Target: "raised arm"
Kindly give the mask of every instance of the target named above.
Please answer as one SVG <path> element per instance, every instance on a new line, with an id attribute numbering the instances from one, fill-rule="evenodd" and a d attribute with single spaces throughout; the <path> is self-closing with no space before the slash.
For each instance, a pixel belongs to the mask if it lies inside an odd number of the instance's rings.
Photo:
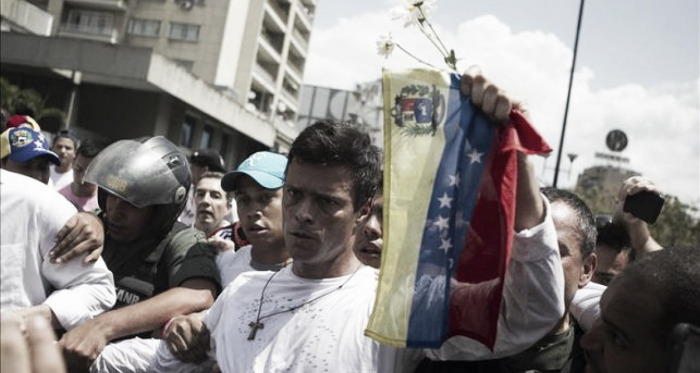
<path id="1" fill-rule="evenodd" d="M 614 219 L 621 222 L 626 228 L 630 238 L 630 243 L 636 254 L 636 258 L 638 259 L 651 252 L 664 249 L 651 235 L 647 223 L 635 217 L 631 214 L 622 211 L 623 204 L 627 196 L 633 195 L 645 191 L 660 194 L 658 187 L 649 179 L 641 176 L 635 176 L 627 179 L 623 182 L 618 192 L 617 197 L 619 201 L 617 210 L 615 213 Z"/>

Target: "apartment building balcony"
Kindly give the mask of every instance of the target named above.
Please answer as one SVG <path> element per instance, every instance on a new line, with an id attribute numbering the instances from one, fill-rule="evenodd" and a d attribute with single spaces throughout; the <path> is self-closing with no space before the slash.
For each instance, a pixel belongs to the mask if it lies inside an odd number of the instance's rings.
<path id="1" fill-rule="evenodd" d="M 296 43 L 298 48 L 299 52 L 305 54 L 308 49 L 309 40 L 310 36 L 310 33 L 301 31 L 296 27 L 294 27 L 292 33 L 293 36 L 291 40 Z"/>
<path id="2" fill-rule="evenodd" d="M 308 5 L 303 2 L 297 2 L 295 7 L 295 23 L 298 21 L 302 23 L 307 31 L 311 30 L 313 20 L 315 11 L 315 6 Z"/>
<path id="3" fill-rule="evenodd" d="M 284 33 L 287 27 L 286 24 L 288 16 L 284 20 L 280 15 L 268 1 L 264 5 L 265 10 L 263 20 L 263 28 L 267 29 L 274 33 Z"/>
<path id="4" fill-rule="evenodd" d="M 267 91 L 274 92 L 275 88 L 275 77 L 269 72 L 267 68 L 262 66 L 260 63 L 256 63 L 253 67 L 252 73 L 251 75 L 254 80 L 256 80 L 259 85 Z"/>
<path id="5" fill-rule="evenodd" d="M 0 13 L 4 19 L 19 29 L 33 34 L 45 36 L 50 36 L 53 23 L 53 16 L 47 12 L 24 0 L 2 0 L 0 3 Z"/>
<path id="6" fill-rule="evenodd" d="M 261 47 L 265 49 L 267 53 L 274 57 L 274 59 L 278 61 L 280 60 L 283 46 L 283 38 L 275 34 L 271 34 L 267 32 L 263 29 L 260 34 L 260 39 L 259 37 Z"/>
<path id="7" fill-rule="evenodd" d="M 118 11 L 126 11 L 128 3 L 127 0 L 65 0 L 66 3 L 73 4 L 88 8 L 95 9 L 100 9 Z"/>
<path id="8" fill-rule="evenodd" d="M 293 105 L 296 108 L 298 104 L 299 100 L 300 85 L 294 82 L 290 79 L 288 75 L 286 75 L 283 81 L 281 93 L 283 98 L 287 101 L 289 105 Z"/>
<path id="9" fill-rule="evenodd" d="M 280 2 L 280 0 L 267 0 L 266 4 L 266 10 L 272 10 L 279 18 L 284 29 L 289 18 L 290 10 L 290 5 L 287 1 L 286 4 L 284 1 Z"/>
<path id="10" fill-rule="evenodd" d="M 118 40 L 119 34 L 118 30 L 112 27 L 102 27 L 88 26 L 77 24 L 65 23 L 60 26 L 58 34 L 60 36 L 70 37 L 96 41 L 106 42 L 112 44 L 116 44 Z"/>
<path id="11" fill-rule="evenodd" d="M 298 67 L 293 64 L 289 62 L 286 65 L 287 69 L 286 70 L 286 76 L 294 83 L 299 85 L 299 86 L 303 84 L 302 72 Z"/>

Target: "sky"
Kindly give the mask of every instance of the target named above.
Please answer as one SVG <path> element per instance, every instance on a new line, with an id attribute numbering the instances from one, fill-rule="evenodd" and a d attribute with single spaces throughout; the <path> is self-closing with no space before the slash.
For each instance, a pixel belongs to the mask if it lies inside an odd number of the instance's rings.
<path id="1" fill-rule="evenodd" d="M 618 129 L 627 133 L 629 145 L 620 155 L 631 160 L 625 166 L 652 179 L 661 190 L 697 207 L 700 203 L 700 59 L 699 1 L 695 0 L 642 0 L 590 1 L 585 3 L 558 185 L 565 188 L 574 187 L 578 174 L 588 167 L 607 164 L 593 155 L 597 152 L 608 152 L 604 139 L 609 130 Z M 554 150 L 547 160 L 537 157 L 533 159 L 540 181 L 551 186 L 561 133 L 580 2 L 568 0 L 491 0 L 478 2 L 461 0 L 437 0 L 429 19 L 448 48 L 455 49 L 460 71 L 477 64 L 485 76 L 514 97 L 526 102 L 533 123 Z M 318 0 L 304 75 L 305 84 L 353 90 L 357 84 L 380 79 L 382 68 L 423 67 L 397 49 L 386 59 L 378 55 L 376 42 L 379 37 L 391 33 L 392 39 L 408 50 L 436 66 L 443 67 L 440 55 L 416 27 L 404 28 L 402 22 L 392 19 L 390 11 L 394 6 L 404 4 L 404 0 Z M 578 155 L 572 164 L 565 155 L 570 153 Z"/>

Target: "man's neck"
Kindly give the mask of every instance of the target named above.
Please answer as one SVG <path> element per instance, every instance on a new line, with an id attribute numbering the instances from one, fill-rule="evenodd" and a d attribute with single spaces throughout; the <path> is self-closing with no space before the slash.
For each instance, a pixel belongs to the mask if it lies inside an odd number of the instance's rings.
<path id="1" fill-rule="evenodd" d="M 331 278 L 343 276 L 351 274 L 358 270 L 358 268 L 363 264 L 357 259 L 352 251 L 350 251 L 350 256 L 346 255 L 336 258 L 336 260 L 331 263 L 313 263 L 313 264 L 294 261 L 292 263 L 292 269 L 295 275 L 303 278 L 316 279 Z"/>
<path id="2" fill-rule="evenodd" d="M 72 167 L 70 166 L 56 166 L 54 169 L 56 173 L 63 174 L 69 171 Z"/>
<path id="3" fill-rule="evenodd" d="M 71 190 L 74 195 L 78 197 L 92 197 L 94 194 L 95 190 L 91 188 L 85 188 L 78 184 L 74 182 L 72 183 L 71 184 Z"/>
<path id="4" fill-rule="evenodd" d="M 290 256 L 283 243 L 276 245 L 252 245 L 251 252 L 251 256 L 254 261 L 260 264 L 269 265 L 277 264 L 286 262 L 290 260 Z"/>

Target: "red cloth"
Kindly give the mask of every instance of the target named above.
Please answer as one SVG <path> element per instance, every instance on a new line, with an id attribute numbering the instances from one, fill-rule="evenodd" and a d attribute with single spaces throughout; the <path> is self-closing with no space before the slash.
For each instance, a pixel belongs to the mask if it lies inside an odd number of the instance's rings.
<path id="1" fill-rule="evenodd" d="M 541 154 L 548 153 L 552 150 L 520 112 L 512 111 L 510 125 L 498 129 L 496 133 L 497 141 L 492 150 L 487 162 L 487 169 L 482 178 L 479 198 L 476 204 L 468 237 L 458 263 L 452 288 L 450 306 L 449 336 L 463 335 L 479 341 L 493 350 L 495 343 L 505 274 L 508 266 L 514 231 L 514 225 L 518 171 L 518 152 L 529 154 Z M 476 308 L 472 305 L 483 305 Z"/>

